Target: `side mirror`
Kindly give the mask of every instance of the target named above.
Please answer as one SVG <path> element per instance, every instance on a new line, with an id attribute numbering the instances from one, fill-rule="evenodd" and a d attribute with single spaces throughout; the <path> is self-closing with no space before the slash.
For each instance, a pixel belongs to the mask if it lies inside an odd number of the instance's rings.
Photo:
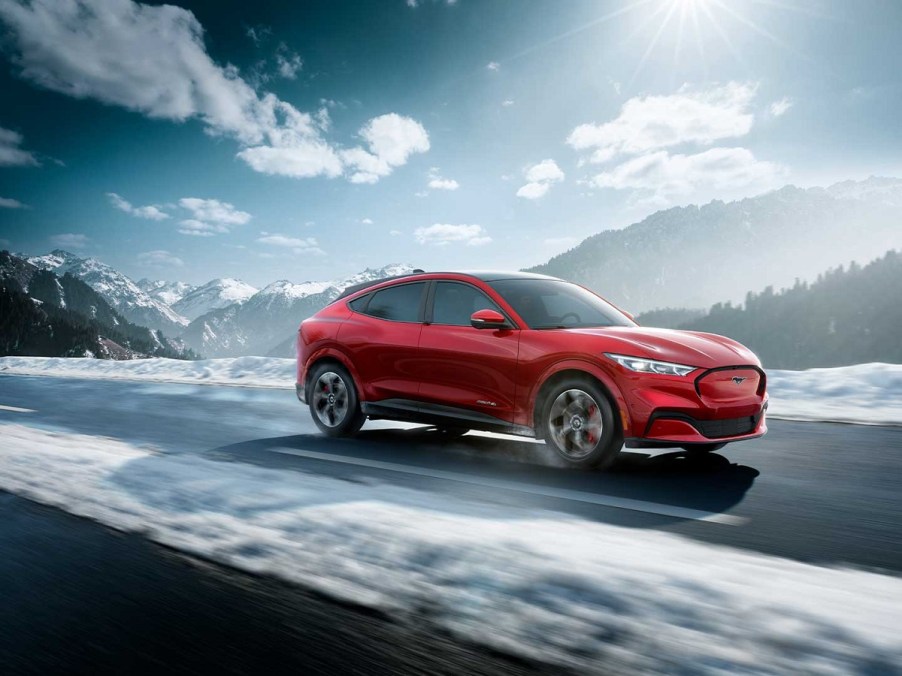
<path id="1" fill-rule="evenodd" d="M 623 310 L 621 310 L 622 313 L 631 320 L 635 322 L 635 316 L 631 313 L 627 311 Z"/>
<path id="2" fill-rule="evenodd" d="M 470 318 L 471 324 L 474 328 L 481 329 L 507 329 L 511 328 L 505 317 L 498 311 L 490 309 L 484 309 L 473 313 Z"/>

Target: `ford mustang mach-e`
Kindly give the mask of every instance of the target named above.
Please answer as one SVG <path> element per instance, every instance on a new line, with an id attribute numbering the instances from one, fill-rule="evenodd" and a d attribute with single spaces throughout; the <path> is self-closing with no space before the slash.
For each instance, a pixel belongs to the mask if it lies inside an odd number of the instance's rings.
<path id="1" fill-rule="evenodd" d="M 726 443 L 758 437 L 766 433 L 766 376 L 757 357 L 740 343 L 715 334 L 640 327 L 630 316 L 588 289 L 561 279 L 526 273 L 474 272 L 466 273 L 417 273 L 355 286 L 299 326 L 296 394 L 308 406 L 317 427 L 329 436 L 356 434 L 368 417 L 431 424 L 450 436 L 476 428 L 543 438 L 566 462 L 579 467 L 609 466 L 623 447 L 679 447 L 698 454 L 718 449 Z"/>

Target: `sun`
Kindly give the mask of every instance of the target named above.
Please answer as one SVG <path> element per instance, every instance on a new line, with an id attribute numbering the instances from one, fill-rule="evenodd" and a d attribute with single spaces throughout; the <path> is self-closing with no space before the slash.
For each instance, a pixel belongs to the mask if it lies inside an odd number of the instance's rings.
<path id="1" fill-rule="evenodd" d="M 733 0 L 657 0 L 651 3 L 651 9 L 627 39 L 632 39 L 642 33 L 653 31 L 646 48 L 637 66 L 630 83 L 634 82 L 659 44 L 663 36 L 670 31 L 675 31 L 673 55 L 669 55 L 674 68 L 678 66 L 687 48 L 687 42 L 692 41 L 696 53 L 705 66 L 707 57 L 706 44 L 713 34 L 741 65 L 747 65 L 735 46 L 735 42 L 729 33 L 727 26 L 753 32 L 802 58 L 808 58 L 799 54 L 787 43 L 767 30 L 740 9 L 740 4 Z M 807 12 L 808 10 L 781 0 L 746 0 L 742 4 L 762 9 L 777 9 Z"/>

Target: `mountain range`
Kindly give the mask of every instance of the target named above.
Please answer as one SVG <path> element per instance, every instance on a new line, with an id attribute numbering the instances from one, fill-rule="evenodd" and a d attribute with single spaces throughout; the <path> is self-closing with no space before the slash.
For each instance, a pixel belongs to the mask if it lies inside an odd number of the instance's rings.
<path id="1" fill-rule="evenodd" d="M 873 177 L 862 182 L 848 181 L 825 188 L 803 189 L 791 186 L 766 194 L 729 203 L 715 200 L 703 206 L 677 207 L 658 212 L 625 229 L 603 231 L 530 271 L 561 277 L 587 286 L 634 314 L 667 307 L 705 308 L 722 301 L 740 302 L 748 291 L 770 285 L 778 288 L 794 284 L 795 278 L 810 279 L 830 268 L 856 260 L 864 263 L 902 245 L 902 179 Z"/>
<path id="2" fill-rule="evenodd" d="M 703 206 L 678 207 L 658 212 L 622 230 L 599 232 L 569 251 L 531 269 L 584 284 L 636 314 L 660 310 L 654 321 L 675 325 L 705 316 L 711 304 L 741 301 L 750 289 L 790 287 L 798 278 L 812 280 L 827 269 L 856 260 L 864 264 L 902 245 L 902 179 L 873 177 L 864 181 L 848 181 L 825 188 L 800 189 L 791 185 L 767 194 L 728 203 L 715 200 Z M 294 338 L 298 323 L 334 299 L 348 285 L 411 271 L 411 266 L 396 264 L 367 270 L 345 279 L 296 283 L 281 279 L 259 290 L 239 280 L 225 277 L 197 286 L 185 282 L 143 279 L 137 282 L 100 261 L 60 250 L 27 259 L 30 264 L 62 276 L 68 274 L 88 284 L 129 322 L 164 331 L 205 357 L 253 355 L 294 356 Z"/>

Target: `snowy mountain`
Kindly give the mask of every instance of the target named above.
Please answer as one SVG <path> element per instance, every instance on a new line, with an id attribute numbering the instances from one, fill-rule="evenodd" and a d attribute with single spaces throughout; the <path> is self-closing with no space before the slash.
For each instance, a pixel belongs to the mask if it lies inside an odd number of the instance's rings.
<path id="1" fill-rule="evenodd" d="M 194 288 L 187 292 L 179 299 L 171 304 L 172 309 L 182 316 L 192 320 L 213 310 L 223 308 L 233 304 L 238 304 L 242 303 L 257 293 L 258 289 L 240 280 L 228 278 L 215 279 L 199 287 Z"/>
<path id="2" fill-rule="evenodd" d="M 174 282 L 159 280 L 152 280 L 144 278 L 135 283 L 139 288 L 153 298 L 170 307 L 196 288 L 195 286 L 187 283 L 178 281 Z"/>
<path id="3" fill-rule="evenodd" d="M 56 250 L 47 255 L 28 258 L 29 262 L 38 267 L 52 271 L 59 276 L 69 273 L 85 282 L 96 291 L 121 314 L 130 321 L 145 327 L 163 330 L 172 335 L 176 335 L 190 322 L 167 305 L 151 297 L 127 276 L 111 267 L 93 258 L 83 259 L 63 250 Z"/>
<path id="4" fill-rule="evenodd" d="M 3 321 L 0 325 L 0 353 L 40 356 L 95 357 L 106 359 L 131 359 L 153 356 L 172 358 L 192 358 L 180 340 L 168 338 L 160 331 L 133 324 L 116 311 L 100 294 L 83 281 L 68 272 L 61 277 L 51 271 L 34 265 L 23 258 L 1 251 L 0 256 L 0 308 Z"/>
<path id="5" fill-rule="evenodd" d="M 220 357 L 246 355 L 266 355 L 284 344 L 289 346 L 300 322 L 314 313 L 336 298 L 343 289 L 355 284 L 411 272 L 412 266 L 392 264 L 378 269 L 368 269 L 344 280 L 296 284 L 283 280 L 270 284 L 240 304 L 234 304 L 208 313 L 195 319 L 181 335 L 187 344 L 206 357 Z"/>
<path id="6" fill-rule="evenodd" d="M 716 200 L 702 206 L 677 207 L 657 212 L 626 229 L 602 231 L 545 264 L 529 269 L 584 284 L 631 312 L 638 313 L 664 307 L 706 308 L 717 302 L 740 302 L 748 291 L 771 285 L 777 288 L 792 286 L 796 279 L 812 280 L 824 270 L 855 260 L 863 264 L 885 254 L 889 249 L 902 248 L 902 179 L 872 178 L 860 182 L 848 181 L 825 188 L 800 189 L 791 185 L 767 194 L 728 203 Z"/>

